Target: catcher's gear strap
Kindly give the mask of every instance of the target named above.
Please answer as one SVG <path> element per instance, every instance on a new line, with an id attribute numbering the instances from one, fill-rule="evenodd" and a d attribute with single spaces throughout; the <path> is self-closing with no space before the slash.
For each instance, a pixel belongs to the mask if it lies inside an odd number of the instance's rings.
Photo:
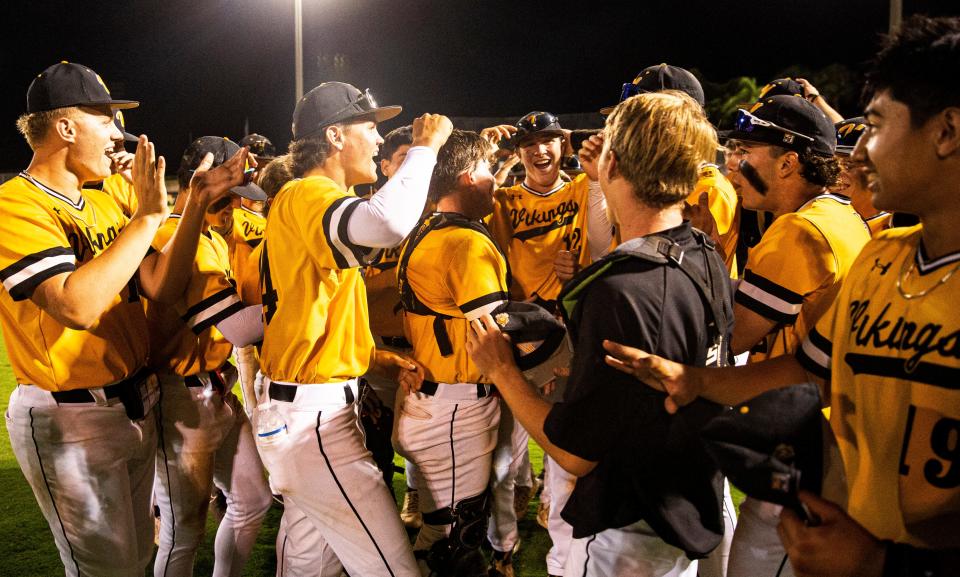
<path id="1" fill-rule="evenodd" d="M 453 317 L 432 310 L 418 298 L 407 280 L 407 272 L 410 256 L 424 238 L 431 231 L 451 226 L 456 226 L 473 230 L 487 237 L 494 245 L 506 261 L 506 257 L 481 220 L 470 220 L 459 213 L 441 212 L 434 212 L 421 221 L 410 237 L 401 255 L 397 270 L 398 283 L 400 294 L 400 304 L 406 312 L 419 315 L 434 317 L 433 329 L 441 356 L 446 357 L 454 353 L 444 321 Z M 510 273 L 508 264 L 507 277 L 507 284 L 510 285 Z"/>
<path id="2" fill-rule="evenodd" d="M 712 256 L 716 254 L 713 242 L 702 232 L 692 229 L 693 236 L 701 248 L 704 260 L 704 269 L 707 274 L 706 279 L 684 259 L 685 253 L 674 240 L 658 235 L 651 235 L 630 240 L 624 243 L 614 251 L 588 267 L 578 276 L 579 282 L 568 284 L 559 297 L 560 307 L 565 323 L 569 322 L 581 294 L 593 281 L 602 276 L 616 263 L 629 258 L 636 258 L 659 265 L 666 265 L 675 267 L 684 273 L 697 289 L 711 316 L 707 329 L 717 355 L 709 355 L 707 365 L 723 366 L 729 363 L 727 355 L 721 353 L 728 348 L 723 339 L 732 323 L 721 302 L 721 296 L 718 290 L 718 282 L 725 282 L 729 275 L 724 272 L 720 259 Z"/>
<path id="3" fill-rule="evenodd" d="M 464 557 L 478 550 L 485 537 L 490 507 L 490 492 L 486 491 L 478 495 L 463 499 L 452 506 L 423 514 L 423 523 L 430 525 L 452 525 L 449 536 L 433 544 L 426 556 L 427 566 L 438 575 L 460 575 L 454 569 Z"/>

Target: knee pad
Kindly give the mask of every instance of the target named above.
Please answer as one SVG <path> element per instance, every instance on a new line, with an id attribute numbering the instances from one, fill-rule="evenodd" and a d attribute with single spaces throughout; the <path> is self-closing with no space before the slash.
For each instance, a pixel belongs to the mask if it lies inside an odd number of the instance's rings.
<path id="1" fill-rule="evenodd" d="M 486 574 L 486 563 L 478 549 L 485 538 L 490 505 L 489 493 L 486 491 L 478 495 L 464 499 L 449 507 L 423 514 L 423 523 L 433 525 L 451 525 L 450 536 L 433 544 L 425 556 L 426 563 L 434 575 L 445 577 L 472 577 Z"/>

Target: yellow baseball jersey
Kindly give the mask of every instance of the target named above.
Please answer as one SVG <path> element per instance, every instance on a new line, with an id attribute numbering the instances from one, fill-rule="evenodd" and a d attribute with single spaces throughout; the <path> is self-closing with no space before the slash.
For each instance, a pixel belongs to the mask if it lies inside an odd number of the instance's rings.
<path id="1" fill-rule="evenodd" d="M 260 261 L 262 254 L 263 246 L 261 242 L 251 251 L 244 266 L 240 267 L 240 271 L 232 271 L 232 277 L 235 279 L 237 291 L 241 301 L 247 305 L 262 304 L 262 296 L 260 292 Z"/>
<path id="2" fill-rule="evenodd" d="M 737 278 L 737 270 L 736 252 L 739 235 L 740 212 L 739 199 L 734 188 L 715 164 L 705 164 L 700 169 L 697 182 L 693 191 L 687 199 L 687 203 L 693 205 L 698 204 L 700 195 L 704 192 L 708 193 L 709 210 L 716 223 L 717 232 L 720 238 L 720 244 L 725 256 L 725 264 L 732 278 Z"/>
<path id="3" fill-rule="evenodd" d="M 229 278 L 229 256 L 226 241 L 214 231 L 206 230 L 200 236 L 189 281 L 181 298 L 173 306 L 147 301 L 146 310 L 151 344 L 150 365 L 159 370 L 167 370 L 182 376 L 187 376 L 219 368 L 232 353 L 232 344 L 216 329 L 216 324 L 245 308 Z M 154 250 L 162 250 L 176 230 L 180 215 L 172 215 L 159 230 L 153 242 Z"/>
<path id="4" fill-rule="evenodd" d="M 230 257 L 230 269 L 236 280 L 248 274 L 245 268 L 251 264 L 251 255 L 254 249 L 262 242 L 266 221 L 263 216 L 242 208 L 233 209 L 233 226 L 231 232 L 224 237 L 226 241 Z"/>
<path id="5" fill-rule="evenodd" d="M 148 350 L 146 323 L 134 277 L 89 330 L 74 330 L 60 324 L 30 300 L 37 286 L 54 276 L 74 271 L 106 250 L 129 221 L 111 197 L 97 190 L 84 190 L 78 203 L 22 173 L 0 186 L 0 276 L 4 290 L 0 291 L 0 320 L 11 365 L 18 383 L 36 385 L 50 392 L 103 386 L 128 377 L 145 364 Z"/>
<path id="6" fill-rule="evenodd" d="M 127 217 L 131 218 L 138 208 L 138 200 L 133 187 L 121 174 L 113 174 L 102 182 L 102 191 L 110 195 L 116 202 Z"/>
<path id="7" fill-rule="evenodd" d="M 507 264 L 500 251 L 489 238 L 480 232 L 457 226 L 449 226 L 429 231 L 410 253 L 406 273 L 407 280 L 416 297 L 431 310 L 451 318 L 443 320 L 452 348 L 452 354 L 445 356 L 441 354 L 434 331 L 434 321 L 436 317 L 404 312 L 404 330 L 413 347 L 413 357 L 425 366 L 426 379 L 444 383 L 480 383 L 481 374 L 466 352 L 466 343 L 471 329 L 465 315 L 486 305 L 508 299 L 508 285 Z"/>
<path id="8" fill-rule="evenodd" d="M 261 356 L 261 370 L 274 381 L 308 384 L 343 381 L 363 374 L 367 371 L 374 353 L 374 342 L 369 327 L 366 297 L 361 268 L 374 259 L 378 251 L 352 244 L 347 237 L 346 221 L 362 200 L 341 189 L 328 177 L 315 176 L 292 181 L 284 186 L 274 200 L 266 229 L 261 264 L 261 290 L 265 324 L 265 333 Z"/>
<path id="9" fill-rule="evenodd" d="M 841 283 L 861 249 L 870 239 L 869 231 L 846 197 L 824 194 L 811 199 L 795 212 L 783 215 L 774 220 L 757 245 L 749 252 L 743 279 L 735 295 L 736 302 L 758 314 L 777 323 L 777 327 L 750 353 L 751 362 L 794 352 L 808 332 L 835 299 Z"/>
<path id="10" fill-rule="evenodd" d="M 515 300 L 527 300 L 534 297 L 549 301 L 557 299 L 562 285 L 554 270 L 554 262 L 558 252 L 564 250 L 579 253 L 579 263 L 582 268 L 591 262 L 587 241 L 587 212 L 589 193 L 589 180 L 585 174 L 580 174 L 570 181 L 561 183 L 553 190 L 546 193 L 535 192 L 523 183 L 496 191 L 494 211 L 487 221 L 492 235 L 507 256 L 512 275 L 511 297 Z"/>
<path id="11" fill-rule="evenodd" d="M 848 513 L 875 536 L 924 548 L 960 548 L 960 533 L 956 527 L 960 514 L 960 326 L 960 273 L 960 251 L 933 260 L 925 257 L 919 226 L 886 230 L 866 246 L 851 269 L 834 304 L 810 332 L 797 356 L 807 370 L 831 381 L 831 421 L 844 461 L 849 496 Z"/>
<path id="12" fill-rule="evenodd" d="M 879 213 L 871 217 L 864 219 L 871 233 L 871 237 L 876 237 L 881 232 L 891 227 L 892 213 L 880 212 Z"/>

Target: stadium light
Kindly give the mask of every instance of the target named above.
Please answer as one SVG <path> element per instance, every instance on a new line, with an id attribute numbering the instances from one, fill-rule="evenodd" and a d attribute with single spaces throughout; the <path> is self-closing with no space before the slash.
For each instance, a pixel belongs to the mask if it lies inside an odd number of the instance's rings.
<path id="1" fill-rule="evenodd" d="M 295 40 L 295 95 L 296 93 L 295 103 L 299 101 L 303 95 L 303 33 L 302 0 L 294 0 Z"/>

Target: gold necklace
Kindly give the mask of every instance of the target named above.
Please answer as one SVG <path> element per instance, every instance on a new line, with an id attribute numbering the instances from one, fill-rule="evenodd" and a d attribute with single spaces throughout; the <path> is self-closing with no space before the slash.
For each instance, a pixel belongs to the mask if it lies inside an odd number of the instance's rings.
<path id="1" fill-rule="evenodd" d="M 939 279 L 937 283 L 917 293 L 907 293 L 903 286 L 916 267 L 915 258 L 905 260 L 902 266 L 896 282 L 896 286 L 900 294 L 904 299 L 909 300 L 923 297 L 930 293 L 947 282 L 960 267 L 960 263 L 955 266 Z M 909 266 L 906 265 L 909 260 Z"/>

